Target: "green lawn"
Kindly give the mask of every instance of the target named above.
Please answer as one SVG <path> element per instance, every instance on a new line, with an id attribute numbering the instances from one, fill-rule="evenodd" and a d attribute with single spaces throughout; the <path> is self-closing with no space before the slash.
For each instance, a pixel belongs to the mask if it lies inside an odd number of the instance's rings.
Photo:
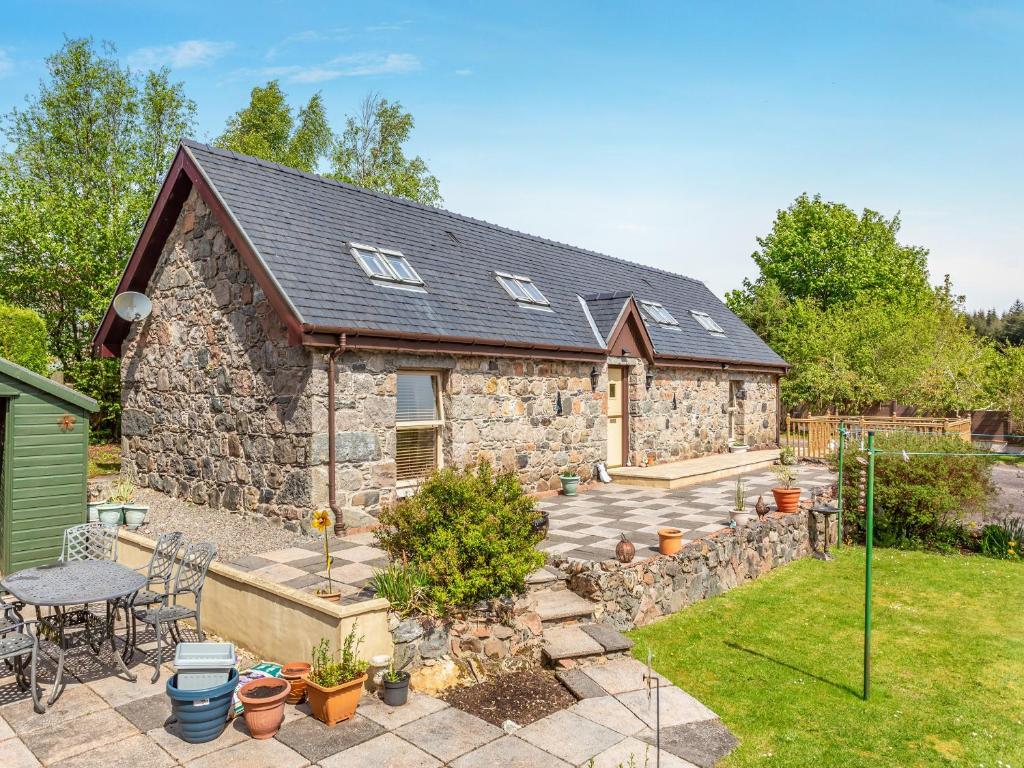
<path id="1" fill-rule="evenodd" d="M 982 558 L 875 549 L 873 666 L 871 701 L 861 700 L 864 549 L 846 547 L 834 563 L 802 560 L 724 595 L 699 603 L 666 620 L 634 632 L 636 657 L 645 659 L 648 646 L 654 653 L 656 668 L 716 711 L 741 740 L 741 746 L 723 763 L 730 768 L 742 766 L 919 766 L 1024 767 L 1024 565 Z"/>

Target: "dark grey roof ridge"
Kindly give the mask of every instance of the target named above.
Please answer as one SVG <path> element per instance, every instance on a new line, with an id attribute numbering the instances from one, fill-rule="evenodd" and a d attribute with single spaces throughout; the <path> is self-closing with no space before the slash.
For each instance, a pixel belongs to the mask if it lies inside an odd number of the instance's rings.
<path id="1" fill-rule="evenodd" d="M 182 139 L 180 143 L 186 146 L 197 148 L 259 165 L 270 169 L 305 178 L 332 186 L 337 186 L 349 190 L 419 209 L 441 214 L 459 221 L 464 221 L 533 241 L 553 245 L 644 270 L 656 272 L 692 282 L 707 287 L 703 281 L 678 273 L 629 260 L 544 237 L 516 230 L 442 208 L 422 204 L 406 198 L 391 195 L 315 174 L 309 173 L 277 163 L 246 155 L 190 139 Z"/>

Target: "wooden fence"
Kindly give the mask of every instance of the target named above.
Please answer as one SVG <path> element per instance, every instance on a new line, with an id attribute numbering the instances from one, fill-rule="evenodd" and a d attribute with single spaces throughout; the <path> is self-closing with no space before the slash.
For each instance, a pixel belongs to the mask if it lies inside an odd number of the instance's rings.
<path id="1" fill-rule="evenodd" d="M 826 459 L 838 450 L 839 424 L 844 422 L 848 431 L 848 439 L 858 440 L 869 431 L 882 432 L 906 431 L 915 433 L 957 435 L 967 442 L 971 442 L 972 418 L 935 418 L 888 416 L 858 416 L 825 415 L 821 416 L 795 417 L 787 416 L 782 444 L 791 448 L 799 458 Z"/>

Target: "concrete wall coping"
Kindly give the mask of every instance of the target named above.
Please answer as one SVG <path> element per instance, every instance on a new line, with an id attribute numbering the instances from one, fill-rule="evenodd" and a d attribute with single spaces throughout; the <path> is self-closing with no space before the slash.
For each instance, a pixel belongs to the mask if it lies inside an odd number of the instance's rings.
<path id="1" fill-rule="evenodd" d="M 327 601 L 311 593 L 276 583 L 261 577 L 215 560 L 210 566 L 210 571 L 227 580 L 258 587 L 263 590 L 291 602 L 298 603 L 305 607 L 333 618 L 342 619 L 357 617 L 364 614 L 388 610 L 391 604 L 386 598 L 374 598 L 351 604 L 338 604 Z M 155 542 L 149 538 L 122 528 L 119 532 L 119 538 L 152 552 L 155 547 Z"/>

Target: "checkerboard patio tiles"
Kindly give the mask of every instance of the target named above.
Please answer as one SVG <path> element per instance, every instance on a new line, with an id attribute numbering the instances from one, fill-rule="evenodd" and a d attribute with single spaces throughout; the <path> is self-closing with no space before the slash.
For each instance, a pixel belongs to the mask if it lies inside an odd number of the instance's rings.
<path id="1" fill-rule="evenodd" d="M 548 512 L 550 520 L 548 537 L 540 548 L 547 552 L 585 560 L 603 560 L 614 556 L 614 547 L 623 532 L 636 546 L 639 555 L 648 556 L 657 552 L 658 529 L 670 526 L 680 528 L 686 540 L 697 539 L 728 526 L 736 485 L 736 477 L 674 491 L 609 485 L 590 490 L 575 498 L 555 497 L 541 502 L 540 506 Z M 751 508 L 760 495 L 772 505 L 771 488 L 778 483 L 770 471 L 743 476 L 745 503 Z M 805 491 L 834 482 L 834 476 L 825 468 L 803 465 L 797 467 L 798 483 Z"/>

